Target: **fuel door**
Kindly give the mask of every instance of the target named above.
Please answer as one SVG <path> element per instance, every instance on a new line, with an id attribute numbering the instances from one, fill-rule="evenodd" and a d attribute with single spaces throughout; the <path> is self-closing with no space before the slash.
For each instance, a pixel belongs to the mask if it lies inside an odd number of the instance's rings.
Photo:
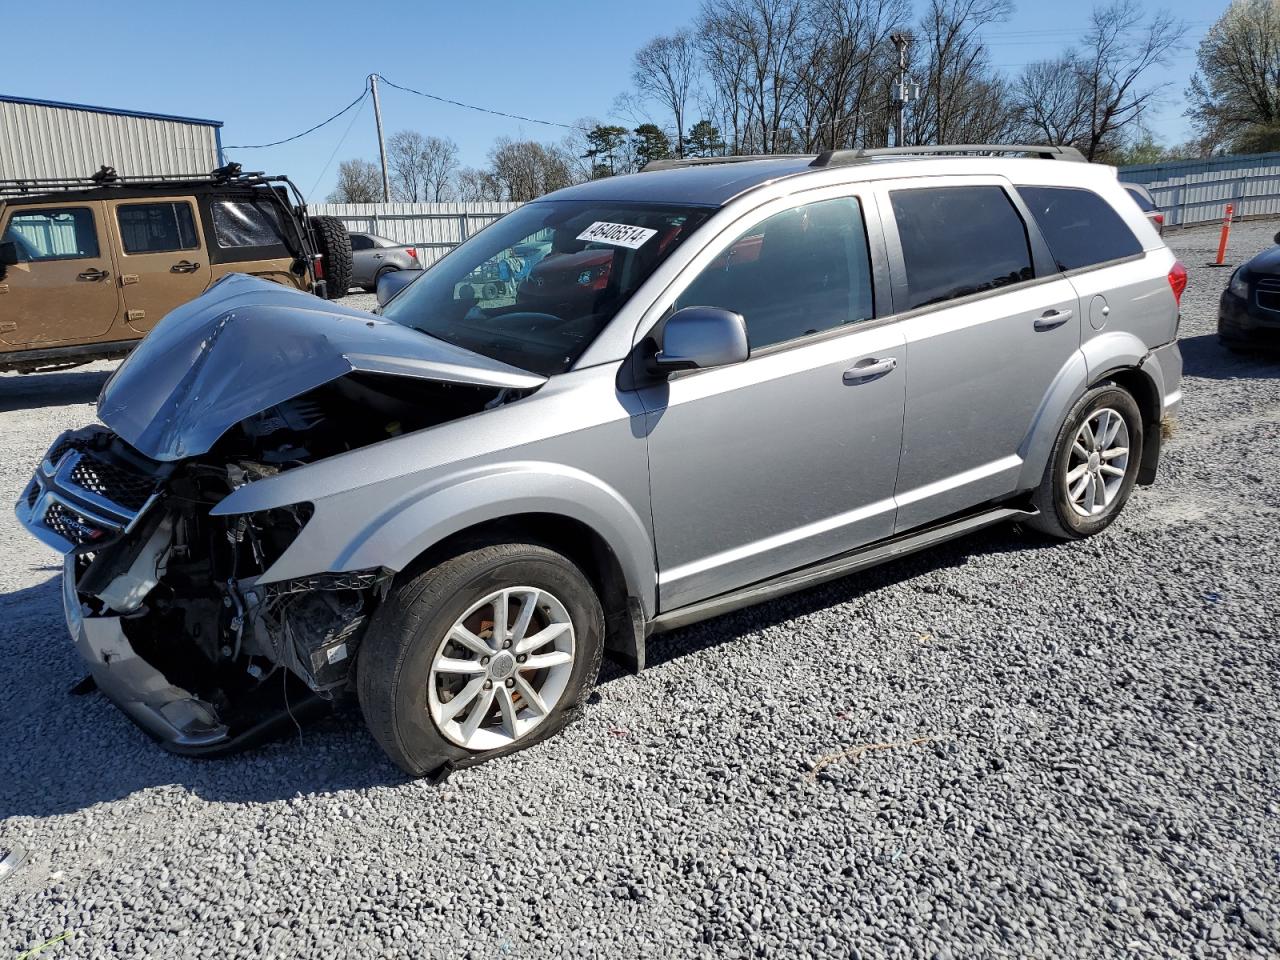
<path id="1" fill-rule="evenodd" d="M 1094 296 L 1091 302 L 1089 310 L 1089 321 L 1094 330 L 1101 331 L 1107 323 L 1111 310 L 1105 296 L 1099 294 Z"/>

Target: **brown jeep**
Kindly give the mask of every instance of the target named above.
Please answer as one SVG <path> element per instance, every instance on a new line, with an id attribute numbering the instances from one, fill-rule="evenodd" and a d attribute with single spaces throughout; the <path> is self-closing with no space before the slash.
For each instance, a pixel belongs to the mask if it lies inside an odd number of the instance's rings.
<path id="1" fill-rule="evenodd" d="M 203 176 L 125 178 L 106 167 L 87 180 L 0 181 L 0 371 L 32 372 L 70 367 L 99 359 L 123 356 L 169 311 L 194 298 L 228 272 L 248 273 L 332 299 L 346 294 L 351 274 L 351 246 L 344 224 L 332 217 L 308 217 L 300 193 L 286 177 L 242 172 L 238 164 L 230 164 Z"/>

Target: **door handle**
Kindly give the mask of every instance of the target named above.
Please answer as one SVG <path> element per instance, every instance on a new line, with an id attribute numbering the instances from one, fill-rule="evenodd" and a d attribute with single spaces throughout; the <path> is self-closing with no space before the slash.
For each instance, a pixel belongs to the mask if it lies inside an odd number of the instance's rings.
<path id="1" fill-rule="evenodd" d="M 383 259 L 383 255 L 379 253 L 375 253 L 373 256 L 374 259 Z"/>
<path id="2" fill-rule="evenodd" d="M 171 273 L 192 273 L 200 268 L 199 262 L 192 262 L 184 260 L 173 265 L 171 268 Z"/>
<path id="3" fill-rule="evenodd" d="M 1034 328 L 1038 331 L 1047 331 L 1063 325 L 1073 317 L 1073 311 L 1069 309 L 1051 310 L 1047 311 L 1034 321 Z"/>
<path id="4" fill-rule="evenodd" d="M 77 280 L 92 282 L 100 281 L 110 276 L 108 271 L 92 268 L 82 272 L 77 275 Z"/>
<path id="5" fill-rule="evenodd" d="M 845 384 L 857 384 L 889 373 L 896 369 L 897 361 L 894 357 L 881 358 L 883 359 L 871 358 L 867 359 L 844 371 L 842 378 Z"/>

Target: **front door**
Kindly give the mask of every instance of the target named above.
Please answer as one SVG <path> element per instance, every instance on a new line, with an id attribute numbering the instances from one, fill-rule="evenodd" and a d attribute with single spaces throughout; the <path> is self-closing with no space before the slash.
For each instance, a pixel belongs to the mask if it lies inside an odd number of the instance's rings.
<path id="1" fill-rule="evenodd" d="M 110 200 L 107 205 L 120 239 L 120 281 L 123 292 L 128 327 L 139 334 L 147 333 L 168 311 L 198 296 L 208 287 L 211 277 L 210 264 L 193 201 L 188 198 L 148 198 L 144 200 Z"/>
<path id="2" fill-rule="evenodd" d="M 20 263 L 9 266 L 0 284 L 0 342 L 32 349 L 72 341 L 96 341 L 109 332 L 117 317 L 120 301 L 102 202 L 74 202 L 60 205 L 9 207 L 6 221 L 0 225 L 0 242 L 14 243 Z"/>
<path id="3" fill-rule="evenodd" d="M 651 491 L 661 610 L 674 609 L 826 558 L 891 534 L 906 377 L 902 336 L 894 326 L 876 323 L 871 249 L 881 249 L 878 221 L 870 244 L 863 207 L 855 197 L 841 197 L 782 208 L 735 235 L 677 296 L 672 308 L 712 304 L 745 315 L 752 358 L 737 365 L 678 374 L 641 392 L 646 407 Z"/>
<path id="4" fill-rule="evenodd" d="M 887 206 L 892 210 L 898 241 L 891 259 L 895 273 L 895 295 L 911 373 L 907 386 L 902 456 L 897 483 L 897 531 L 901 533 L 1014 493 L 1023 481 L 1023 448 L 1051 386 L 1080 350 L 1080 314 L 1075 290 L 1047 259 L 1037 233 L 1030 233 L 1022 210 L 1004 183 L 951 178 L 951 185 L 931 186 L 904 183 L 887 187 Z"/>

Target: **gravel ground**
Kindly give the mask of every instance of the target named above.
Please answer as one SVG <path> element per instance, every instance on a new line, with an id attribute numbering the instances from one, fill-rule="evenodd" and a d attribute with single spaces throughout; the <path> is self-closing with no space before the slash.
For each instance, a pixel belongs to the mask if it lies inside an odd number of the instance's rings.
<path id="1" fill-rule="evenodd" d="M 1280 665 L 1273 612 L 1280 594 L 1280 364 L 1226 355 L 1211 334 L 1224 272 L 1204 268 L 1217 234 L 1197 229 L 1169 237 L 1191 270 L 1182 330 L 1187 372 L 1182 420 L 1154 488 L 1139 490 L 1115 526 L 1090 542 L 1054 546 L 1003 528 L 812 591 L 684 630 L 655 644 L 653 667 L 637 678 L 608 669 L 584 719 L 555 740 L 432 786 L 405 780 L 380 754 L 351 709 L 306 728 L 299 736 L 228 760 L 193 762 L 164 754 L 100 696 L 70 697 L 66 690 L 83 673 L 65 639 L 52 556 L 20 533 L 7 507 L 0 514 L 0 842 L 26 846 L 31 864 L 0 886 L 0 957 L 71 932 L 43 956 L 213 957 L 356 956 L 538 957 L 551 955 L 928 957 L 1274 957 L 1280 954 Z M 52 435 L 87 420 L 109 365 L 69 373 L 0 380 L 0 501 L 12 503 Z M 1230 254 L 1241 260 L 1268 244 L 1275 222 L 1237 225 Z M 869 744 L 889 746 L 836 760 L 810 775 L 819 758 Z"/>

